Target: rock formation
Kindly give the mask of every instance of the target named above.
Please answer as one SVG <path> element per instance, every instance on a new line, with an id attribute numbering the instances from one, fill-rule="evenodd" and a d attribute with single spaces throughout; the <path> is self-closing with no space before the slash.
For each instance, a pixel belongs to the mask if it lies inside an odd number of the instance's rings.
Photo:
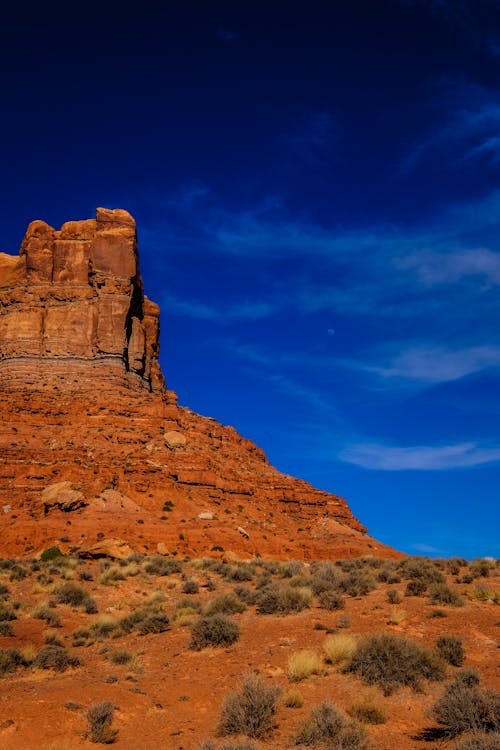
<path id="1" fill-rule="evenodd" d="M 106 537 L 140 552 L 204 555 L 295 557 L 305 559 L 366 554 L 393 555 L 398 553 L 368 537 L 343 498 L 320 491 L 271 467 L 261 449 L 232 429 L 177 405 L 177 395 L 166 390 L 159 363 L 159 308 L 145 297 L 139 271 L 135 223 L 126 211 L 98 209 L 96 219 L 65 223 L 58 232 L 40 220 L 30 223 L 18 258 L 0 253 L 0 510 L 0 554 L 29 554 L 55 543 L 64 548 L 89 549 Z"/>
<path id="2" fill-rule="evenodd" d="M 81 389 L 88 383 L 88 378 L 99 379 L 96 368 L 105 368 L 104 377 L 126 378 L 129 384 L 155 391 L 164 387 L 158 362 L 158 334 L 159 308 L 145 297 L 139 272 L 135 223 L 126 211 L 97 209 L 96 220 L 66 222 L 58 232 L 42 221 L 34 221 L 29 226 L 22 244 L 19 258 L 0 253 L 0 383 L 21 376 L 58 372 L 77 380 Z"/>

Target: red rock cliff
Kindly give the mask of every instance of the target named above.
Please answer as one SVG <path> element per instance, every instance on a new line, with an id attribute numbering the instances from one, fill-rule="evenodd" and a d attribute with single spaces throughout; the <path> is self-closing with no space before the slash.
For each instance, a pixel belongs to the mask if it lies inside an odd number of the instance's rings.
<path id="1" fill-rule="evenodd" d="M 58 232 L 39 220 L 30 224 L 18 258 L 0 253 L 0 555 L 27 554 L 55 543 L 65 547 L 86 548 L 103 537 L 120 537 L 131 549 L 198 555 L 212 554 L 261 555 L 306 559 L 367 554 L 391 555 L 398 554 L 364 534 L 365 528 L 354 518 L 344 498 L 318 490 L 303 481 L 280 473 L 268 463 L 263 451 L 232 429 L 177 405 L 176 395 L 166 390 L 158 361 L 159 308 L 145 297 L 139 272 L 135 224 L 127 211 L 98 209 L 96 220 L 66 222 Z"/>
<path id="2" fill-rule="evenodd" d="M 49 375 L 59 372 L 78 381 L 81 387 L 99 378 L 95 371 L 98 367 L 106 369 L 105 377 L 124 378 L 132 385 L 157 390 L 164 387 L 158 362 L 158 332 L 159 308 L 145 297 L 139 271 L 135 222 L 125 210 L 97 209 L 96 220 L 66 222 L 58 232 L 42 221 L 34 221 L 29 226 L 22 244 L 19 258 L 0 253 L 0 379 Z"/>

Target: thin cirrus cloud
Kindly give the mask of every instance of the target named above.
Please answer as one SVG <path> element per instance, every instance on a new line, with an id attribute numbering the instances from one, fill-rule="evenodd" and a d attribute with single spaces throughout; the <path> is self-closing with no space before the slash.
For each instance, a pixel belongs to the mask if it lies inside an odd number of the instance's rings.
<path id="1" fill-rule="evenodd" d="M 486 447 L 474 442 L 466 442 L 452 445 L 430 446 L 415 446 L 403 447 L 386 445 L 379 443 L 362 443 L 348 446 L 338 453 L 339 460 L 367 469 L 381 471 L 430 471 L 468 468 L 489 463 L 500 461 L 500 447 Z"/>
<path id="2" fill-rule="evenodd" d="M 435 125 L 433 132 L 414 146 L 402 164 L 403 171 L 411 172 L 425 156 L 445 150 L 448 154 L 450 150 L 458 149 L 456 163 L 466 162 L 480 158 L 486 158 L 493 164 L 497 164 L 500 158 L 500 139 L 498 135 L 500 127 L 500 107 L 495 96 L 483 88 L 460 83 L 453 86 L 449 95 L 450 81 L 440 83 L 447 103 L 447 111 L 451 111 L 451 115 L 445 121 Z M 442 90 L 439 96 L 443 96 Z"/>
<path id="3" fill-rule="evenodd" d="M 361 368 L 374 373 L 383 378 L 400 379 L 430 384 L 449 382 L 454 381 L 481 371 L 493 368 L 497 370 L 500 366 L 500 346 L 486 345 L 453 350 L 449 350 L 442 346 L 412 347 L 402 351 L 397 355 L 385 366 L 361 365 Z"/>
<path id="4" fill-rule="evenodd" d="M 197 300 L 182 299 L 170 294 L 165 294 L 162 299 L 162 307 L 170 312 L 196 319 L 209 321 L 217 323 L 232 323 L 244 320 L 257 320 L 268 317 L 276 312 L 278 305 L 266 302 L 254 302 L 240 303 L 222 308 L 217 308 Z"/>

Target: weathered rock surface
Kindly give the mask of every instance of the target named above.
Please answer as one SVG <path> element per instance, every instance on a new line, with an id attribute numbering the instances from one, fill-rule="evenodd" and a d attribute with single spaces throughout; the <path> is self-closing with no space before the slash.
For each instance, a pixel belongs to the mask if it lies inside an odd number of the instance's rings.
<path id="1" fill-rule="evenodd" d="M 193 555 L 222 554 L 226 551 L 245 558 L 254 555 L 301 559 L 369 554 L 394 556 L 396 552 L 365 535 L 365 528 L 354 518 L 345 500 L 280 472 L 269 464 L 262 450 L 233 429 L 178 405 L 175 393 L 166 390 L 158 361 L 159 308 L 145 297 L 139 272 L 135 224 L 126 211 L 98 209 L 96 220 L 67 222 L 58 232 L 39 220 L 30 224 L 18 258 L 0 253 L 0 506 L 11 506 L 0 516 L 0 555 L 27 554 L 58 538 L 70 539 L 60 546 L 90 547 L 102 537 L 122 540 L 138 552 L 161 550 Z M 200 508 L 214 517 L 200 517 Z"/>
<path id="2" fill-rule="evenodd" d="M 21 376 L 49 377 L 53 374 L 59 374 L 83 387 L 92 379 L 127 377 L 127 384 L 154 390 L 162 388 L 163 383 L 158 362 L 158 334 L 159 308 L 144 296 L 138 263 L 136 232 L 134 220 L 125 210 L 97 209 L 95 220 L 66 222 L 58 232 L 42 221 L 35 221 L 30 224 L 22 243 L 19 258 L 0 253 L 0 384 Z"/>

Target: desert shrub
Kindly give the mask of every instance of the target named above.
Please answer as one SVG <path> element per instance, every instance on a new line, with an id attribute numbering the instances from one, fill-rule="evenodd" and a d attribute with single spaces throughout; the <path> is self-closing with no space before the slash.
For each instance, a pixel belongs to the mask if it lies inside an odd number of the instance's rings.
<path id="1" fill-rule="evenodd" d="M 446 618 L 448 615 L 446 611 L 441 609 L 435 609 L 428 612 L 427 616 L 432 619 L 433 618 Z"/>
<path id="2" fill-rule="evenodd" d="M 34 661 L 34 666 L 41 669 L 52 669 L 58 671 L 64 671 L 69 667 L 77 667 L 80 663 L 78 658 L 70 654 L 64 647 L 56 645 L 46 645 L 39 652 Z"/>
<path id="3" fill-rule="evenodd" d="M 421 679 L 437 681 L 444 678 L 444 670 L 440 658 L 435 654 L 425 649 L 417 643 L 406 638 L 386 633 L 380 633 L 366 637 L 358 643 L 356 650 L 344 671 L 358 674 L 367 684 L 380 686 L 386 695 L 394 691 L 397 687 L 406 685 L 419 690 Z"/>
<path id="4" fill-rule="evenodd" d="M 6 621 L 0 621 L 0 636 L 5 636 L 9 637 L 13 635 L 13 630 L 11 625 L 10 622 Z"/>
<path id="5" fill-rule="evenodd" d="M 403 600 L 403 595 L 401 591 L 394 589 L 389 589 L 387 592 L 387 599 L 389 603 L 394 604 L 398 604 L 402 602 Z"/>
<path id="6" fill-rule="evenodd" d="M 420 578 L 416 578 L 409 581 L 406 587 L 405 592 L 405 596 L 421 596 L 427 591 L 428 585 L 425 580 Z"/>
<path id="7" fill-rule="evenodd" d="M 46 603 L 42 603 L 37 607 L 33 613 L 33 618 L 41 620 L 46 622 L 48 626 L 53 627 L 60 627 L 61 622 L 59 616 L 53 607 L 51 607 Z"/>
<path id="8" fill-rule="evenodd" d="M 40 556 L 40 560 L 44 562 L 51 561 L 64 556 L 58 546 L 51 546 L 43 551 Z"/>
<path id="9" fill-rule="evenodd" d="M 446 687 L 444 693 L 433 706 L 432 714 L 439 724 L 443 726 L 447 735 L 451 737 L 470 731 L 500 732 L 500 693 L 493 690 L 482 690 L 476 685 L 466 685 L 462 679 L 458 679 Z"/>
<path id="10" fill-rule="evenodd" d="M 79 576 L 78 576 L 81 581 L 87 581 L 85 582 L 93 581 L 93 576 L 91 572 L 86 570 L 83 570 L 79 572 Z"/>
<path id="11" fill-rule="evenodd" d="M 494 562 L 488 559 L 484 558 L 476 558 L 470 563 L 469 568 L 469 573 L 473 578 L 482 577 L 488 577 L 491 571 L 495 566 Z"/>
<path id="12" fill-rule="evenodd" d="M 436 642 L 437 650 L 439 654 L 445 661 L 454 666 L 459 666 L 463 663 L 465 656 L 461 639 L 452 635 L 444 634 L 439 636 Z"/>
<path id="13" fill-rule="evenodd" d="M 240 691 L 231 693 L 225 698 L 222 708 L 218 729 L 218 733 L 223 736 L 230 734 L 244 734 L 250 737 L 259 738 L 269 733 L 273 727 L 273 719 L 276 709 L 276 702 L 280 692 L 279 688 L 272 686 L 267 686 L 261 677 L 252 674 L 248 674 L 243 677 Z"/>
<path id="14" fill-rule="evenodd" d="M 357 722 L 349 721 L 341 711 L 329 702 L 325 701 L 311 709 L 310 715 L 303 721 L 294 737 L 295 745 L 316 745 L 321 742 L 325 750 L 368 750 L 371 746 L 367 733 Z"/>
<path id="15" fill-rule="evenodd" d="M 110 744 L 116 739 L 117 731 L 111 727 L 114 716 L 114 706 L 112 702 L 108 701 L 101 701 L 90 706 L 87 712 L 87 719 L 89 727 L 90 740 L 95 743 Z"/>
<path id="16" fill-rule="evenodd" d="M 297 560 L 291 560 L 284 562 L 280 563 L 279 570 L 279 575 L 283 578 L 292 578 L 299 575 L 303 572 L 304 568 L 304 564 Z"/>
<path id="17" fill-rule="evenodd" d="M 399 625 L 406 618 L 406 614 L 404 610 L 400 609 L 393 609 L 388 616 L 387 623 L 394 625 Z"/>
<path id="18" fill-rule="evenodd" d="M 56 645 L 61 646 L 63 645 L 60 636 L 56 630 L 49 629 L 44 632 L 44 643 L 48 645 Z"/>
<path id="19" fill-rule="evenodd" d="M 199 593 L 199 584 L 195 580 L 190 578 L 185 581 L 182 586 L 182 593 L 192 595 Z"/>
<path id="20" fill-rule="evenodd" d="M 165 576 L 181 572 L 182 566 L 180 562 L 172 558 L 166 558 L 161 556 L 153 555 L 154 556 L 147 557 L 145 561 L 144 568 L 147 573 L 158 576 Z"/>
<path id="21" fill-rule="evenodd" d="M 240 585 L 236 585 L 233 590 L 234 594 L 243 602 L 248 606 L 251 606 L 256 604 L 258 597 L 258 592 L 246 586 Z"/>
<path id="22" fill-rule="evenodd" d="M 455 676 L 455 682 L 471 687 L 479 685 L 480 679 L 479 673 L 475 669 L 468 667 L 469 668 L 464 668 L 458 671 Z"/>
<path id="23" fill-rule="evenodd" d="M 331 588 L 327 588 L 319 592 L 318 599 L 320 606 L 324 609 L 328 611 L 343 609 L 345 605 L 342 595 L 339 591 Z"/>
<path id="24" fill-rule="evenodd" d="M 202 605 L 200 601 L 196 599 L 194 599 L 190 598 L 180 598 L 176 603 L 176 610 L 181 610 L 187 608 L 198 613 L 200 613 L 202 609 Z"/>
<path id="25" fill-rule="evenodd" d="M 328 663 L 337 664 L 352 657 L 356 649 L 356 640 L 352 635 L 340 634 L 335 634 L 326 638 L 323 644 L 323 650 L 325 655 L 325 659 Z"/>
<path id="26" fill-rule="evenodd" d="M 453 575 L 458 575 L 462 567 L 468 567 L 468 562 L 465 558 L 451 557 L 446 562 L 446 566 L 449 572 Z"/>
<path id="27" fill-rule="evenodd" d="M 117 620 L 110 615 L 104 614 L 92 623 L 88 631 L 84 630 L 77 631 L 73 634 L 75 638 L 84 638 L 90 635 L 98 639 L 110 637 L 117 629 L 118 625 Z"/>
<path id="28" fill-rule="evenodd" d="M 215 614 L 202 617 L 194 623 L 191 628 L 191 640 L 190 647 L 196 650 L 200 650 L 208 646 L 225 646 L 233 644 L 239 637 L 239 625 L 226 616 L 221 614 Z"/>
<path id="29" fill-rule="evenodd" d="M 455 744 L 453 746 L 453 750 L 498 750 L 500 742 L 500 738 L 498 734 L 488 734 L 481 732 L 472 732 L 461 739 Z"/>
<path id="30" fill-rule="evenodd" d="M 0 649 L 0 677 L 1 677 L 10 672 L 14 672 L 20 666 L 25 666 L 26 663 L 21 653 L 16 649 Z"/>
<path id="31" fill-rule="evenodd" d="M 427 585 L 444 582 L 444 577 L 434 562 L 428 558 L 415 556 L 406 558 L 400 561 L 398 565 L 398 569 L 403 577 L 415 580 L 420 579 Z"/>
<path id="32" fill-rule="evenodd" d="M 330 589 L 337 589 L 342 579 L 342 574 L 337 566 L 330 561 L 322 561 L 324 562 L 314 564 L 311 568 L 311 578 L 310 585 L 312 590 L 315 595 L 319 595 L 322 591 Z"/>
<path id="33" fill-rule="evenodd" d="M 109 654 L 108 658 L 110 662 L 116 665 L 122 665 L 129 664 L 133 657 L 131 653 L 124 649 L 117 649 Z"/>
<path id="34" fill-rule="evenodd" d="M 163 611 L 149 607 L 135 611 L 121 619 L 118 624 L 118 628 L 124 633 L 128 633 L 135 631 L 142 635 L 163 633 L 170 628 L 170 622 L 168 617 Z"/>
<path id="35" fill-rule="evenodd" d="M 339 586 L 340 590 L 353 597 L 365 596 L 366 595 L 377 587 L 377 583 L 374 577 L 369 573 L 362 571 L 353 570 L 341 580 Z"/>
<path id="36" fill-rule="evenodd" d="M 292 688 L 287 691 L 284 697 L 284 706 L 291 708 L 298 708 L 302 707 L 303 703 L 303 697 L 300 691 L 296 688 Z"/>
<path id="37" fill-rule="evenodd" d="M 312 599 L 312 593 L 309 588 L 301 587 L 293 587 L 289 585 L 277 584 L 271 584 L 260 590 L 257 602 L 257 612 L 260 614 L 279 614 L 284 615 L 294 612 L 298 612 L 309 607 Z"/>
<path id="38" fill-rule="evenodd" d="M 316 652 L 309 650 L 300 650 L 290 655 L 288 662 L 288 676 L 291 681 L 300 681 L 305 679 L 312 674 L 319 674 L 322 670 L 322 660 Z"/>
<path id="39" fill-rule="evenodd" d="M 13 582 L 18 581 L 24 579 L 28 575 L 28 571 L 19 564 L 14 564 L 10 570 L 9 580 Z"/>
<path id="40" fill-rule="evenodd" d="M 458 592 L 452 589 L 446 583 L 439 583 L 432 586 L 430 590 L 430 604 L 445 604 L 458 607 L 463 606 L 464 602 L 463 599 Z"/>
<path id="41" fill-rule="evenodd" d="M 234 614 L 243 612 L 246 608 L 246 605 L 232 593 L 226 593 L 218 596 L 208 602 L 204 609 L 204 615 L 225 614 Z"/>
<path id="42" fill-rule="evenodd" d="M 14 611 L 12 607 L 8 604 L 0 601 L 0 621 L 3 622 L 12 621 L 17 619 L 17 616 Z"/>
<path id="43" fill-rule="evenodd" d="M 258 746 L 253 742 L 249 740 L 239 740 L 241 741 L 228 742 L 224 742 L 220 745 L 219 750 L 258 750 Z"/>
<path id="44" fill-rule="evenodd" d="M 253 579 L 255 572 L 255 568 L 251 564 L 245 563 L 241 563 L 229 566 L 225 573 L 224 577 L 229 581 L 240 582 L 250 581 Z"/>
<path id="45" fill-rule="evenodd" d="M 296 745 L 314 745 L 318 743 L 336 739 L 342 728 L 346 725 L 347 721 L 345 716 L 335 705 L 328 701 L 324 701 L 323 703 L 313 706 L 308 717 L 303 720 L 294 736 L 294 741 Z"/>
<path id="46" fill-rule="evenodd" d="M 10 590 L 8 586 L 0 583 L 0 597 L 2 598 L 6 598 L 9 596 Z"/>
<path id="47" fill-rule="evenodd" d="M 352 705 L 349 710 L 349 714 L 358 721 L 367 724 L 384 724 L 387 720 L 385 713 L 373 700 L 366 699 Z"/>
<path id="48" fill-rule="evenodd" d="M 70 605 L 76 607 L 84 605 L 88 596 L 88 595 L 84 588 L 76 583 L 68 581 L 57 587 L 54 592 L 58 603 Z"/>
<path id="49" fill-rule="evenodd" d="M 118 565 L 111 565 L 105 569 L 100 578 L 100 583 L 103 585 L 113 585 L 114 583 L 127 579 L 123 569 Z"/>

